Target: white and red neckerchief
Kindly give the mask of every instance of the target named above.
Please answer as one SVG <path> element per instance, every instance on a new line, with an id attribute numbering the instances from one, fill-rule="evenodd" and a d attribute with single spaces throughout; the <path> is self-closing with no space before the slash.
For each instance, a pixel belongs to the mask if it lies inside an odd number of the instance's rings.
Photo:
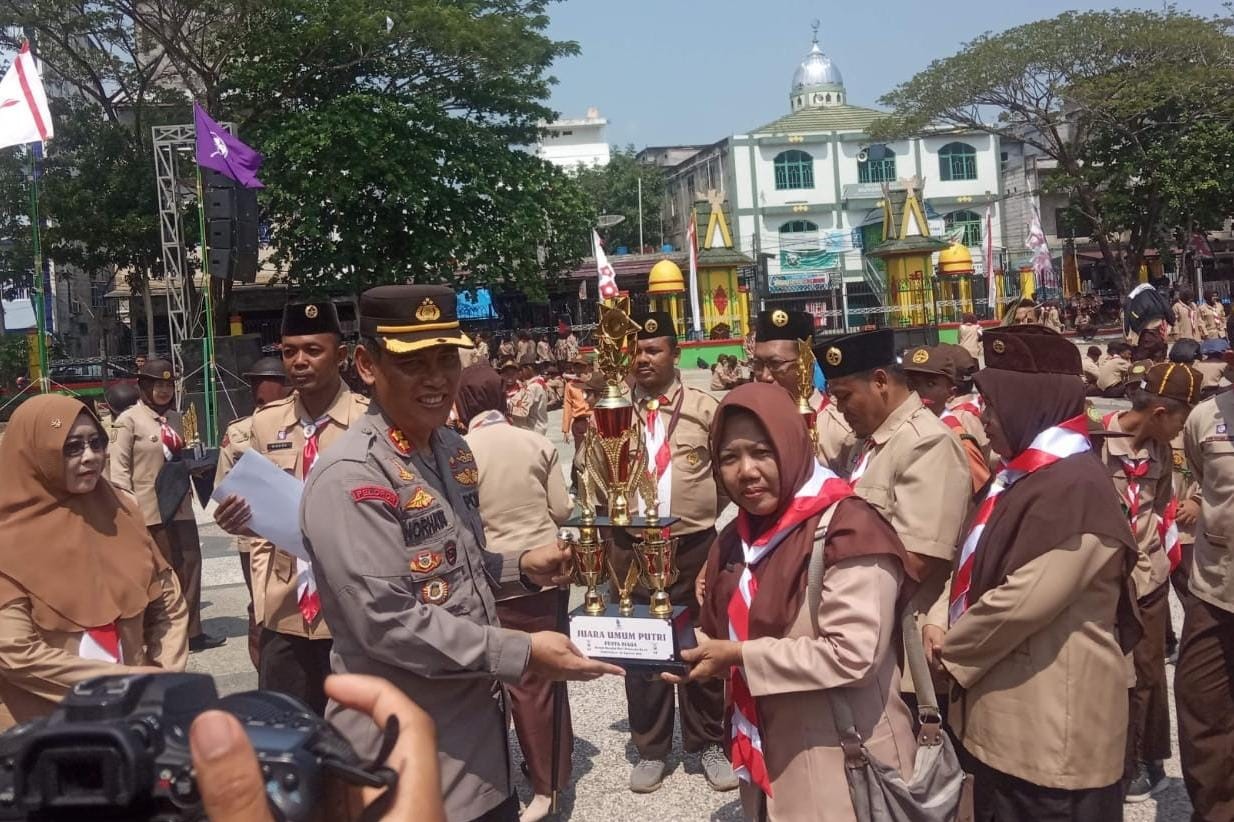
<path id="1" fill-rule="evenodd" d="M 1026 449 L 1005 465 L 996 476 L 979 508 L 972 528 L 963 542 L 958 567 L 952 582 L 950 595 L 949 622 L 953 625 L 971 605 L 968 599 L 976 547 L 1002 493 L 1022 478 L 1071 456 L 1091 450 L 1087 417 L 1082 414 L 1040 432 Z"/>
<path id="2" fill-rule="evenodd" d="M 1171 573 L 1181 561 L 1181 544 L 1176 520 L 1179 503 L 1177 496 L 1172 494 L 1163 516 L 1151 511 L 1151 527 L 1155 528 L 1162 547 L 1169 560 Z M 1140 481 L 1147 473 L 1150 462 L 1149 458 L 1133 459 L 1119 457 L 1128 481 L 1127 491 L 1124 500 L 1127 504 L 1132 535 L 1139 539 L 1138 523 L 1140 510 Z M 1119 414 L 1115 411 L 1104 416 L 1102 422 L 1104 428 L 1109 429 L 1112 422 Z"/>
<path id="3" fill-rule="evenodd" d="M 310 563 L 298 556 L 296 560 L 297 580 L 297 600 L 298 608 L 307 624 L 311 624 L 320 612 L 320 597 Z M 307 479 L 317 458 L 319 451 L 318 439 L 323 428 L 329 424 L 330 418 L 328 413 L 313 421 L 300 420 L 305 443 L 302 453 L 302 478 Z"/>
<path id="4" fill-rule="evenodd" d="M 123 654 L 117 624 L 114 622 L 108 625 L 88 629 L 82 633 L 79 645 L 78 654 L 80 658 L 119 664 L 123 662 Z"/>
<path id="5" fill-rule="evenodd" d="M 648 467 L 654 470 L 657 486 L 657 512 L 660 517 L 670 516 L 671 504 L 672 470 L 672 445 L 669 439 L 670 432 L 660 420 L 660 409 L 670 410 L 673 402 L 663 393 L 657 397 L 647 398 L 642 401 L 646 414 L 646 423 L 644 427 L 644 439 L 647 455 L 651 463 Z M 644 508 L 645 504 L 640 495 L 638 502 L 640 513 L 645 514 Z M 683 389 L 679 388 L 674 397 L 680 400 L 680 393 Z"/>
<path id="6" fill-rule="evenodd" d="M 758 590 L 757 580 L 751 569 L 773 551 L 785 537 L 804 521 L 820 514 L 838 501 L 853 495 L 852 486 L 815 460 L 810 478 L 796 493 L 788 507 L 775 524 L 751 542 L 750 517 L 745 511 L 738 511 L 737 530 L 741 543 L 745 566 L 727 608 L 729 620 L 729 638 L 736 642 L 748 641 L 751 605 Z M 729 756 L 735 775 L 757 786 L 768 796 L 772 795 L 771 782 L 764 757 L 760 723 L 756 702 L 749 690 L 741 666 L 734 666 L 731 671 L 730 688 L 732 700 L 731 735 L 729 741 Z"/>
<path id="7" fill-rule="evenodd" d="M 186 443 L 184 439 L 169 423 L 165 416 L 156 413 L 156 418 L 160 426 L 160 439 L 165 459 L 170 461 L 176 458 L 184 448 Z"/>

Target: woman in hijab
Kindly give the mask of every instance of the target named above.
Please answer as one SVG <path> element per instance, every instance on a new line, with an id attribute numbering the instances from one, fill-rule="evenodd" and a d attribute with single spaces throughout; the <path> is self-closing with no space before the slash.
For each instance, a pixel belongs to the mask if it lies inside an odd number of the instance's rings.
<path id="1" fill-rule="evenodd" d="M 94 676 L 152 670 L 184 670 L 186 658 L 186 610 L 175 575 L 159 555 L 134 501 L 120 494 L 102 475 L 109 440 L 99 422 L 78 399 L 57 395 L 41 395 L 26 402 L 14 414 L 0 444 L 0 464 L 5 465 L 5 480 L 0 486 L 0 695 L 17 723 L 46 715 L 76 683 Z"/>
<path id="2" fill-rule="evenodd" d="M 1126 516 L 1089 441 L 1078 350 L 1068 339 L 1038 325 L 987 330 L 982 338 L 987 368 L 974 377 L 986 405 L 983 417 L 992 448 L 1006 460 L 974 515 L 957 557 L 949 598 L 934 606 L 922 638 L 957 684 L 948 719 L 969 756 L 968 769 L 975 774 L 976 818 L 982 822 L 1114 820 L 1122 819 L 1121 778 L 1124 770 L 1128 674 L 1124 654 L 1138 639 L 1139 628 L 1129 584 L 1137 554 Z"/>
<path id="3" fill-rule="evenodd" d="M 725 719 L 730 759 L 741 782 L 741 800 L 748 819 L 855 821 L 832 705 L 836 690 L 841 688 L 871 755 L 908 777 L 912 772 L 916 748 L 910 714 L 899 694 L 897 602 L 905 579 L 903 545 L 890 525 L 846 483 L 817 461 L 807 429 L 790 396 L 777 385 L 747 384 L 734 389 L 719 405 L 711 427 L 711 449 L 722 488 L 740 508 L 736 520 L 721 532 L 709 555 L 699 629 L 708 637 L 682 655 L 691 666 L 686 679 L 729 678 Z M 825 564 L 815 630 L 807 604 L 807 570 L 815 540 L 823 539 Z"/>
<path id="4" fill-rule="evenodd" d="M 152 359 L 141 365 L 138 376 L 139 400 L 112 423 L 115 434 L 110 470 L 111 481 L 118 487 L 135 495 L 151 536 L 168 564 L 175 570 L 188 609 L 189 651 L 196 652 L 222 645 L 226 640 L 203 633 L 200 617 L 201 581 L 201 549 L 192 502 L 188 471 L 176 465 L 186 444 L 180 414 L 174 409 L 175 389 L 172 363 L 164 359 Z M 158 479 L 165 470 L 169 474 L 162 479 Z"/>
<path id="5" fill-rule="evenodd" d="M 462 371 L 456 404 L 459 420 L 467 426 L 465 437 L 475 458 L 480 505 L 488 551 L 518 555 L 527 549 L 556 543 L 557 527 L 568 519 L 573 509 L 555 447 L 545 436 L 509 424 L 505 392 L 501 376 L 487 364 L 476 364 Z M 530 673 L 518 685 L 509 687 L 514 724 L 535 796 L 522 814 L 520 822 L 537 822 L 549 813 L 552 777 L 553 682 Z M 514 576 L 502 580 L 496 596 L 498 614 L 502 627 L 529 632 L 558 630 L 558 588 L 531 592 Z M 567 702 L 557 767 L 560 787 L 569 784 L 573 734 Z"/>

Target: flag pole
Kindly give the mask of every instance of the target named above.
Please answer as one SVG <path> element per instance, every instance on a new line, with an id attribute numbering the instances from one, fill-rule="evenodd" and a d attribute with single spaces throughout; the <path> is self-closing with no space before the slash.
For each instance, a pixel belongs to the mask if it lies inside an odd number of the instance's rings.
<path id="1" fill-rule="evenodd" d="M 201 166 L 195 162 L 200 241 L 201 264 L 202 270 L 205 274 L 204 281 L 205 332 L 203 336 L 203 350 L 204 406 L 206 419 L 205 434 L 205 447 L 210 448 L 217 446 L 217 417 L 216 410 L 217 402 L 215 381 L 216 371 L 214 344 L 214 321 L 212 299 L 212 278 L 209 271 L 205 213 L 206 207 L 204 199 Z"/>
<path id="2" fill-rule="evenodd" d="M 43 263 L 41 244 L 38 190 L 37 161 L 33 143 L 29 145 L 30 162 L 30 211 L 34 264 L 34 276 L 33 280 L 35 297 L 34 303 L 37 337 L 37 347 L 40 393 L 50 392 L 49 370 L 46 335 L 45 297 Z"/>

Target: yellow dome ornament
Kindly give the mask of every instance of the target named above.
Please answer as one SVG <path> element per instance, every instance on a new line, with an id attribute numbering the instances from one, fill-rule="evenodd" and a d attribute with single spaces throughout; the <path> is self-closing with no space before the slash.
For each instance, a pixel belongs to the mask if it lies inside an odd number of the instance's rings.
<path id="1" fill-rule="evenodd" d="M 683 293 L 685 289 L 684 277 L 681 270 L 675 263 L 668 259 L 663 259 L 656 263 L 649 272 L 647 290 L 649 294 L 670 294 Z"/>
<path id="2" fill-rule="evenodd" d="M 939 259 L 938 266 L 940 275 L 947 276 L 970 275 L 974 273 L 975 268 L 970 250 L 961 241 L 957 241 L 949 247 L 939 252 Z"/>

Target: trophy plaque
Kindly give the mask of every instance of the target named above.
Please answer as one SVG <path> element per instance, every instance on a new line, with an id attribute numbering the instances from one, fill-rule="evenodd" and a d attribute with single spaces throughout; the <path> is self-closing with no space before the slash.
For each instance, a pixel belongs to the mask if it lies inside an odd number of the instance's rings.
<path id="1" fill-rule="evenodd" d="M 574 582 L 587 587 L 583 605 L 569 614 L 570 639 L 585 655 L 625 667 L 646 670 L 685 671 L 679 652 L 695 646 L 694 625 L 685 606 L 672 606 L 666 589 L 677 579 L 676 540 L 667 533 L 676 519 L 658 517 L 655 480 L 647 469 L 644 439 L 624 384 L 631 364 L 639 327 L 629 317 L 629 298 L 620 298 L 601 303 L 597 345 L 597 366 L 606 379 L 605 391 L 594 407 L 595 425 L 583 438 L 584 458 L 580 481 L 580 515 L 565 524 L 579 529 L 579 538 L 568 540 L 574 556 Z M 612 561 L 612 527 L 640 532 L 634 546 L 634 559 L 624 575 L 619 575 Z M 634 603 L 633 592 L 641 581 L 650 593 L 650 603 Z M 598 585 L 605 580 L 618 601 L 606 603 Z M 602 493 L 609 515 L 596 515 L 597 492 Z M 648 516 L 631 515 L 640 497 Z"/>

